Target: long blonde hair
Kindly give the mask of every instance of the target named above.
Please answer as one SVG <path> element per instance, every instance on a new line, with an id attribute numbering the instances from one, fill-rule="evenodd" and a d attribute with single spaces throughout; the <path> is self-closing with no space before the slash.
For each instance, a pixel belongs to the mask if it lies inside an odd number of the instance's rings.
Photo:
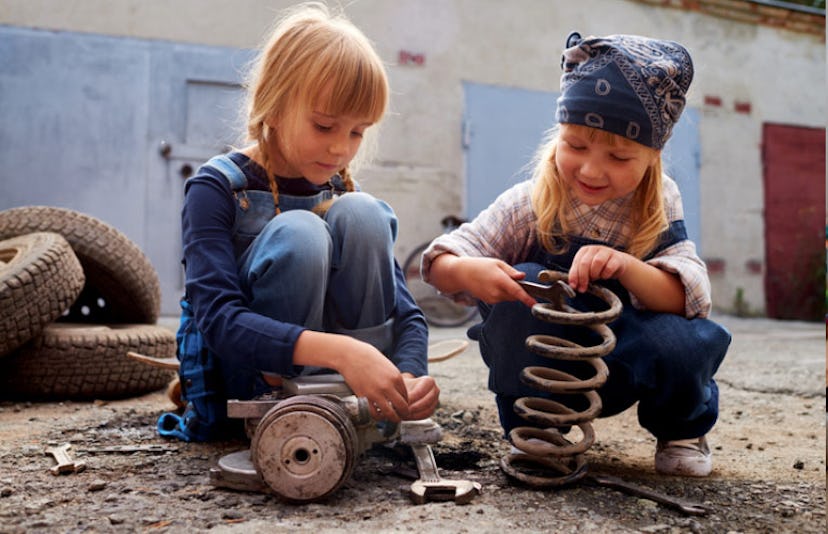
<path id="1" fill-rule="evenodd" d="M 536 155 L 533 176 L 535 183 L 532 195 L 532 206 L 537 218 L 537 233 L 542 246 L 548 251 L 555 253 L 564 252 L 568 247 L 567 236 L 571 234 L 571 198 L 570 189 L 559 174 L 555 162 L 558 139 L 558 129 L 553 129 L 548 134 L 547 140 L 541 147 Z M 643 258 L 657 245 L 660 235 L 669 228 L 663 198 L 661 157 L 659 153 L 653 159 L 653 163 L 648 167 L 642 180 L 633 194 L 631 210 L 631 227 L 633 231 L 624 245 L 626 252 L 638 258 Z M 578 128 L 577 132 L 591 140 L 614 145 L 623 142 L 621 137 L 603 130 L 569 123 L 568 128 Z"/>
<path id="2" fill-rule="evenodd" d="M 332 14 L 323 3 L 313 2 L 298 5 L 287 11 L 284 17 L 278 20 L 250 70 L 247 82 L 247 140 L 257 143 L 262 165 L 267 173 L 277 213 L 279 213 L 279 194 L 267 148 L 274 135 L 281 135 L 266 124 L 276 122 L 288 129 L 298 121 L 302 110 L 318 106 L 320 111 L 330 115 L 349 115 L 361 117 L 372 123 L 378 123 L 388 107 L 389 89 L 387 76 L 381 60 L 368 39 L 342 14 Z M 339 171 L 348 192 L 354 190 L 354 183 L 347 166 Z M 290 149 L 284 137 L 278 138 L 283 149 Z M 320 100 L 325 89 L 325 101 Z"/>

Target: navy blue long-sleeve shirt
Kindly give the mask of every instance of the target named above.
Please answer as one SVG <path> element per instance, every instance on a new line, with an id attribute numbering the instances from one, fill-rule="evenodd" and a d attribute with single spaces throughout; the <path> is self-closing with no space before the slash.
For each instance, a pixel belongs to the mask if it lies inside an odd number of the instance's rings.
<path id="1" fill-rule="evenodd" d="M 278 321 L 254 312 L 250 309 L 241 288 L 232 236 L 236 210 L 236 200 L 227 180 L 210 167 L 200 171 L 223 179 L 216 180 L 199 173 L 187 182 L 182 213 L 183 260 L 186 275 L 185 290 L 192 307 L 195 321 L 208 347 L 223 360 L 233 366 L 252 368 L 267 372 L 286 375 L 296 374 L 301 368 L 293 365 L 292 359 L 296 341 L 306 327 Z M 419 376 L 427 374 L 427 328 L 424 317 L 407 288 L 402 270 L 395 261 L 395 280 L 394 343 L 391 359 L 400 371 Z M 269 191 L 264 169 L 241 153 L 234 152 L 229 155 L 244 172 L 248 181 L 248 189 Z M 293 195 L 314 195 L 322 189 L 303 179 L 278 180 L 280 192 Z"/>

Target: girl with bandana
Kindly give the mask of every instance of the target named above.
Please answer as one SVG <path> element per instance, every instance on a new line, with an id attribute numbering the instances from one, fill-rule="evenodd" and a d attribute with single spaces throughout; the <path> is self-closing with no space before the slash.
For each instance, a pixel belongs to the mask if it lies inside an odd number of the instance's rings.
<path id="1" fill-rule="evenodd" d="M 713 378 L 731 341 L 728 331 L 707 319 L 711 309 L 710 285 L 705 266 L 685 231 L 681 198 L 676 183 L 662 172 L 661 152 L 681 114 L 693 74 L 693 61 L 685 48 L 674 42 L 627 35 L 585 38 L 574 32 L 568 39 L 562 61 L 563 73 L 556 114 L 558 125 L 539 150 L 532 178 L 505 191 L 470 223 L 434 240 L 423 256 L 423 278 L 445 294 L 479 305 L 483 321 L 469 330 L 489 368 L 489 388 L 495 393 L 501 423 L 507 435 L 513 428 L 533 425 L 515 414 L 514 403 L 520 397 L 544 395 L 520 382 L 519 373 L 527 366 L 553 367 L 576 374 L 574 363 L 545 359 L 524 347 L 526 336 L 544 334 L 579 341 L 576 329 L 537 320 L 530 312 L 536 301 L 517 281 L 535 281 L 543 269 L 567 272 L 569 286 L 580 294 L 573 303 L 582 309 L 595 308 L 584 293 L 590 283 L 604 285 L 618 294 L 624 305 L 621 317 L 610 325 L 618 340 L 615 349 L 603 358 L 609 369 L 609 380 L 597 390 L 603 403 L 602 417 L 617 414 L 638 403 L 638 422 L 657 438 L 655 466 L 659 473 L 702 477 L 711 473 L 712 461 L 706 437 L 718 417 L 718 388 Z"/>

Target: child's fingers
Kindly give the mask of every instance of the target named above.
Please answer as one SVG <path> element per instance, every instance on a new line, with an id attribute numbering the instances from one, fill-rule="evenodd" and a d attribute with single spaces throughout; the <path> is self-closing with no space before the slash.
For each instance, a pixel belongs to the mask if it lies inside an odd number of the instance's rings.
<path id="1" fill-rule="evenodd" d="M 517 281 L 525 279 L 526 273 L 522 272 L 507 264 L 505 264 L 507 268 L 506 271 L 507 273 L 512 279 Z"/>
<path id="2" fill-rule="evenodd" d="M 526 292 L 521 286 L 517 286 L 517 292 L 515 300 L 519 301 L 525 305 L 530 308 L 537 304 L 537 300 Z"/>
<path id="3" fill-rule="evenodd" d="M 377 351 L 380 357 L 376 362 L 373 373 L 375 374 L 373 385 L 368 387 L 365 395 L 369 402 L 372 415 L 376 420 L 386 420 L 398 422 L 408 416 L 408 398 L 405 380 L 394 365 L 383 355 Z"/>
<path id="4" fill-rule="evenodd" d="M 406 389 L 403 381 L 400 380 L 401 391 L 399 390 L 395 390 L 388 395 L 387 405 L 392 408 L 396 417 L 395 421 L 407 418 L 409 411 L 409 403 Z"/>
<path id="5" fill-rule="evenodd" d="M 432 377 L 427 376 L 423 376 L 418 378 L 405 378 L 409 402 L 407 419 L 417 420 L 427 417 L 436 409 L 439 398 L 439 389 Z"/>
<path id="6" fill-rule="evenodd" d="M 497 289 L 497 293 L 495 296 L 494 302 L 508 301 L 518 301 L 529 307 L 533 306 L 538 302 L 530 295 L 515 281 L 510 280 Z"/>
<path id="7" fill-rule="evenodd" d="M 426 394 L 413 401 L 408 407 L 409 412 L 407 418 L 413 420 L 422 419 L 428 417 L 436 410 L 439 400 L 439 390 L 435 388 L 429 390 Z"/>
<path id="8" fill-rule="evenodd" d="M 381 397 L 374 400 L 369 399 L 369 403 L 372 410 L 372 415 L 375 420 L 386 420 L 394 422 L 398 422 L 409 417 L 409 408 L 407 400 L 403 396 L 391 394 L 391 398 Z"/>
<path id="9" fill-rule="evenodd" d="M 603 249 L 597 249 L 592 255 L 589 264 L 589 280 L 595 280 L 608 278 L 611 274 L 609 263 L 611 257 L 607 250 Z"/>
<path id="10" fill-rule="evenodd" d="M 616 277 L 623 269 L 623 262 L 618 252 L 603 246 L 587 246 L 580 249 L 576 255 L 569 273 L 570 286 L 580 292 L 587 291 L 589 283 L 594 280 L 611 279 Z"/>
<path id="11" fill-rule="evenodd" d="M 569 283 L 572 288 L 579 292 L 583 292 L 587 289 L 590 279 L 590 270 L 591 254 L 588 254 L 587 247 L 583 247 L 576 255 L 568 274 Z"/>
<path id="12" fill-rule="evenodd" d="M 507 300 L 516 300 L 531 308 L 538 302 L 519 285 L 515 283 L 510 283 L 506 289 Z M 526 273 L 520 271 L 505 263 L 503 263 L 504 267 L 504 272 L 514 281 L 519 281 L 525 279 Z"/>
<path id="13" fill-rule="evenodd" d="M 611 253 L 602 266 L 597 278 L 602 279 L 610 279 L 615 277 L 620 270 L 622 265 L 620 259 L 617 254 Z"/>

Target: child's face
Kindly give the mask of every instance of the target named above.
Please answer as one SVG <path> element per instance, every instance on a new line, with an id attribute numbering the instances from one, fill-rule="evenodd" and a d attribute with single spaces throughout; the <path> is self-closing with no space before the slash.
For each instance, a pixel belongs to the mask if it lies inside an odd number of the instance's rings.
<path id="1" fill-rule="evenodd" d="M 642 180 L 648 168 L 658 156 L 658 152 L 640 144 L 609 134 L 591 135 L 592 128 L 561 124 L 555 158 L 555 163 L 560 176 L 579 200 L 589 206 L 593 206 L 625 196 L 635 190 Z"/>
<path id="2" fill-rule="evenodd" d="M 302 177 L 317 185 L 326 184 L 334 174 L 348 165 L 357 153 L 365 131 L 372 124 L 363 118 L 343 115 L 335 116 L 329 115 L 322 111 L 307 108 L 291 120 L 284 123 L 279 136 L 280 149 L 273 159 L 275 173 L 285 178 Z"/>

